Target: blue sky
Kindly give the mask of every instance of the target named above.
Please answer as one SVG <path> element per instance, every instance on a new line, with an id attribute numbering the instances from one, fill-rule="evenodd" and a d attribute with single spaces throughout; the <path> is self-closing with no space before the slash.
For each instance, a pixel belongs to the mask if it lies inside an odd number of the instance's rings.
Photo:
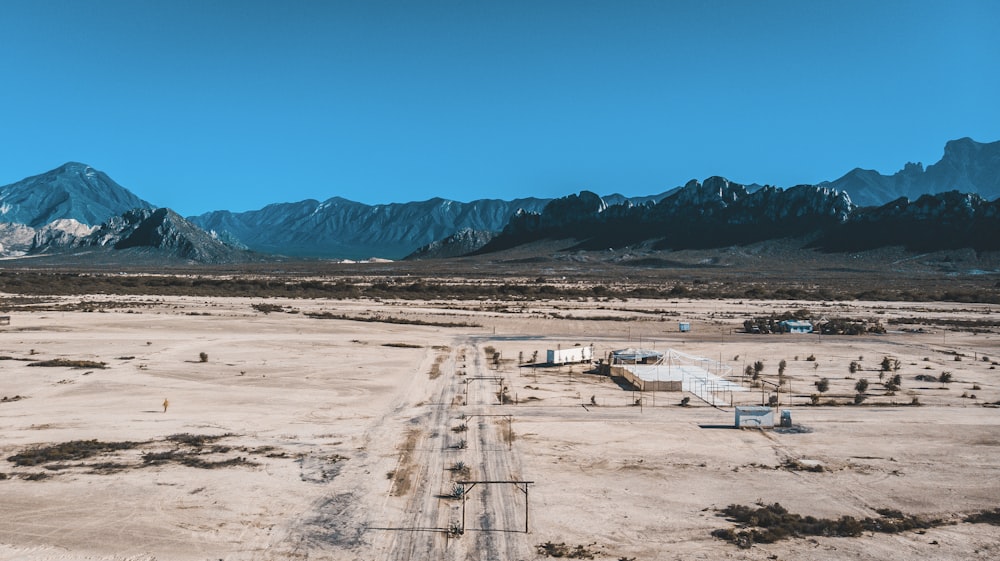
<path id="1" fill-rule="evenodd" d="M 947 140 L 968 136 L 983 143 L 1000 139 L 1000 3 L 992 0 L 918 1 L 495 1 L 409 1 L 3 0 L 0 12 L 0 185 L 46 171 L 70 160 L 89 163 L 150 202 L 189 215 L 217 209 L 250 210 L 272 203 L 340 197 L 372 204 L 442 197 L 464 201 L 480 198 L 557 197 L 587 189 L 600 194 L 651 195 L 711 175 L 784 186 L 835 179 L 856 166 L 893 174 L 908 161 L 937 162 Z"/>

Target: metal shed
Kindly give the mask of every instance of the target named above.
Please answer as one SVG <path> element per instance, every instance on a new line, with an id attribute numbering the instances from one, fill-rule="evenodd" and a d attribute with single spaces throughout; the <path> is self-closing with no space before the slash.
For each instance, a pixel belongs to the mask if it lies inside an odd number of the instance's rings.
<path id="1" fill-rule="evenodd" d="M 794 333 L 813 333 L 813 326 L 809 321 L 786 320 L 779 322 L 779 324 L 785 332 Z"/>

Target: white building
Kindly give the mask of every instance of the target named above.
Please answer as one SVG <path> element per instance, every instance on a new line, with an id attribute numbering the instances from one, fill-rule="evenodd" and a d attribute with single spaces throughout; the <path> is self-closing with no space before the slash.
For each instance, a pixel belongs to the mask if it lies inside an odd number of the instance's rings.
<path id="1" fill-rule="evenodd" d="M 570 363 L 575 363 L 591 361 L 593 358 L 593 346 L 575 346 L 564 349 L 546 350 L 546 363 L 555 365 Z"/>

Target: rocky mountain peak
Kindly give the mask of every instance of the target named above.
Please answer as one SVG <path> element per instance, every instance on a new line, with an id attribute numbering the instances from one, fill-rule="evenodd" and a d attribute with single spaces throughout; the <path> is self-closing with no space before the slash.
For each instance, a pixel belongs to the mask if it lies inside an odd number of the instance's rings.
<path id="1" fill-rule="evenodd" d="M 45 173 L 27 178 L 0 188 L 0 220 L 28 225 L 37 228 L 59 219 L 74 219 L 84 224 L 96 225 L 134 208 L 153 208 L 150 204 L 115 182 L 105 174 L 85 164 L 74 162 L 69 162 Z"/>

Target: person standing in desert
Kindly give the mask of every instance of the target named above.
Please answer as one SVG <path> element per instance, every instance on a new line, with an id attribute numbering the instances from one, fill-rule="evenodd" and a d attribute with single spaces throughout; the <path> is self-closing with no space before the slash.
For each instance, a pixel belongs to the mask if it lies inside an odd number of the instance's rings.
<path id="1" fill-rule="evenodd" d="M 168 399 L 165 398 L 163 402 L 163 413 L 166 413 L 169 405 L 169 403 Z"/>

